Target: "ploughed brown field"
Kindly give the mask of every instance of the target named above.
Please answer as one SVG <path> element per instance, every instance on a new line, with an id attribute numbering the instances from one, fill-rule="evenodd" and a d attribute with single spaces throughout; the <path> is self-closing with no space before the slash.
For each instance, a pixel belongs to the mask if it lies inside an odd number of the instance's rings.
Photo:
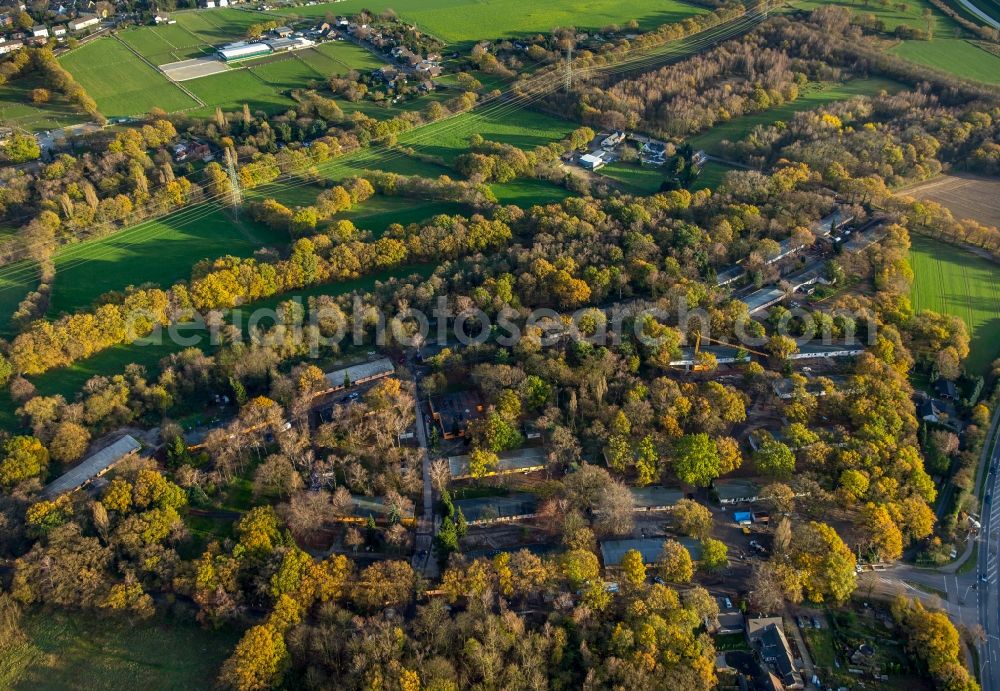
<path id="1" fill-rule="evenodd" d="M 972 219 L 981 223 L 993 226 L 1000 226 L 1000 178 L 990 178 L 962 173 L 943 175 L 904 189 L 900 193 L 919 199 L 928 199 L 936 202 L 949 209 L 956 219 Z"/>

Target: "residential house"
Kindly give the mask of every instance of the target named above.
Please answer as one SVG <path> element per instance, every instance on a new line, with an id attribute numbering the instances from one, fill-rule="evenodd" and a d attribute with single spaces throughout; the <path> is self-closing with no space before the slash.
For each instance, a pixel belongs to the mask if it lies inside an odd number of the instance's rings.
<path id="1" fill-rule="evenodd" d="M 21 49 L 25 46 L 23 40 L 0 40 L 0 55 L 8 54 Z"/>
<path id="2" fill-rule="evenodd" d="M 626 135 L 624 131 L 617 131 L 605 137 L 601 142 L 600 147 L 607 149 L 613 149 L 625 141 Z"/>
<path id="3" fill-rule="evenodd" d="M 595 171 L 607 164 L 603 157 L 599 154 L 589 154 L 584 154 L 579 157 L 579 162 L 582 167 L 591 171 Z"/>
<path id="4" fill-rule="evenodd" d="M 656 485 L 638 488 L 629 488 L 632 496 L 634 510 L 638 512 L 650 512 L 671 511 L 680 500 L 685 497 L 681 490 Z"/>
<path id="5" fill-rule="evenodd" d="M 442 72 L 441 66 L 430 62 L 426 60 L 420 62 L 415 66 L 418 73 L 432 77 L 438 77 Z"/>
<path id="6" fill-rule="evenodd" d="M 433 419 L 437 422 L 442 438 L 451 439 L 464 435 L 469 422 L 485 417 L 485 404 L 477 391 L 470 390 L 443 394 L 431 397 L 430 404 Z"/>
<path id="7" fill-rule="evenodd" d="M 37 25 L 31 28 L 31 33 L 33 38 L 49 38 L 49 32 L 48 28 L 44 25 Z"/>
<path id="8" fill-rule="evenodd" d="M 961 397 L 955 382 L 939 377 L 935 383 L 935 391 L 940 399 L 948 401 L 956 401 Z"/>
<path id="9" fill-rule="evenodd" d="M 96 15 L 90 14 L 88 15 L 82 15 L 68 23 L 69 30 L 73 32 L 77 32 L 100 25 L 100 18 Z"/>
<path id="10" fill-rule="evenodd" d="M 54 37 L 59 38 L 65 37 L 67 33 L 67 25 L 57 25 L 52 28 L 52 33 Z"/>
<path id="11" fill-rule="evenodd" d="M 800 672 L 796 669 L 793 654 L 783 630 L 783 622 L 781 617 L 771 617 L 767 618 L 751 619 L 746 620 L 746 634 L 751 647 L 786 689 L 804 689 L 804 684 Z"/>

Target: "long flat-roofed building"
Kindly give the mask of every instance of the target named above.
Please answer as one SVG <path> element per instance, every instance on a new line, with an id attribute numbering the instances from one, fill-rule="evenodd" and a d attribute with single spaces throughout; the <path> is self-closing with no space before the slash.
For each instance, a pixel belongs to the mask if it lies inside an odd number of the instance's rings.
<path id="1" fill-rule="evenodd" d="M 95 478 L 100 476 L 123 459 L 134 454 L 141 448 L 141 444 L 131 435 L 125 435 L 110 445 L 88 457 L 44 488 L 42 495 L 48 498 L 54 497 L 67 492 L 76 490 Z"/>
<path id="2" fill-rule="evenodd" d="M 668 511 L 673 509 L 677 502 L 684 498 L 684 494 L 681 490 L 659 486 L 648 486 L 639 488 L 630 488 L 633 500 L 634 510 L 643 512 L 662 511 Z"/>
<path id="3" fill-rule="evenodd" d="M 623 539 L 605 540 L 600 542 L 600 550 L 605 567 L 619 567 L 626 552 L 636 550 L 642 555 L 643 561 L 647 565 L 655 563 L 659 558 L 662 552 L 663 545 L 667 538 L 627 538 Z M 697 540 L 687 537 L 682 537 L 675 540 L 687 549 L 693 561 L 698 561 L 701 557 L 701 544 Z"/>
<path id="4" fill-rule="evenodd" d="M 220 47 L 217 52 L 218 56 L 223 60 L 227 62 L 257 57 L 269 54 L 273 51 L 268 44 L 260 42 L 253 42 L 239 41 Z"/>
<path id="5" fill-rule="evenodd" d="M 537 509 L 537 496 L 527 493 L 517 493 L 506 496 L 487 497 L 472 499 L 464 499 L 453 501 L 457 511 L 460 508 L 469 525 L 483 525 L 502 522 L 511 522 L 529 519 L 535 517 Z"/>
<path id="6" fill-rule="evenodd" d="M 391 360 L 387 358 L 381 358 L 377 360 L 361 363 L 327 373 L 323 376 L 331 390 L 337 390 L 389 376 L 394 373 L 394 366 Z"/>
<path id="7" fill-rule="evenodd" d="M 485 474 L 489 476 L 505 475 L 532 472 L 545 469 L 548 461 L 546 449 L 538 447 L 532 447 L 502 453 L 498 455 L 499 460 L 497 470 Z M 453 456 L 447 458 L 452 479 L 464 479 L 472 477 L 470 471 L 468 454 L 467 455 Z"/>
<path id="8" fill-rule="evenodd" d="M 776 287 L 759 289 L 741 300 L 747 305 L 749 314 L 754 314 L 770 307 L 782 301 L 785 297 L 785 291 Z"/>

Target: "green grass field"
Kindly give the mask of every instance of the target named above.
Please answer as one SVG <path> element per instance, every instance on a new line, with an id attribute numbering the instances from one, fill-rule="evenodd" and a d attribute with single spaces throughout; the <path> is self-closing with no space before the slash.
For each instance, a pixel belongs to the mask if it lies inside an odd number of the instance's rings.
<path id="1" fill-rule="evenodd" d="M 710 153 L 717 153 L 720 142 L 727 140 L 734 142 L 741 140 L 759 125 L 766 125 L 779 121 L 787 121 L 797 112 L 816 108 L 833 102 L 847 100 L 859 95 L 874 96 L 883 90 L 893 93 L 902 89 L 903 85 L 888 79 L 876 78 L 856 79 L 843 83 L 828 82 L 807 84 L 801 91 L 799 97 L 795 100 L 767 110 L 739 117 L 720 123 L 706 131 L 690 137 L 687 140 L 695 150 L 702 149 Z"/>
<path id="2" fill-rule="evenodd" d="M 252 24 L 264 22 L 270 19 L 262 14 L 235 8 L 216 8 L 208 10 L 195 10 L 170 13 L 171 18 L 177 21 L 177 25 L 168 25 L 183 28 L 203 43 L 212 46 L 222 43 L 238 40 L 246 36 L 247 30 Z M 158 27 L 150 27 L 152 31 Z"/>
<path id="3" fill-rule="evenodd" d="M 270 13 L 291 16 L 324 18 L 328 15 L 352 15 L 366 8 L 378 12 L 391 7 L 402 19 L 415 23 L 423 30 L 449 43 L 454 43 L 538 33 L 548 33 L 556 26 L 571 26 L 581 29 L 598 29 L 611 24 L 623 25 L 634 18 L 643 31 L 662 24 L 676 22 L 688 16 L 705 12 L 705 9 L 676 0 L 636 0 L 626 3 L 615 0 L 567 0 L 524 3 L 517 0 L 348 0 L 340 2 L 276 10 Z"/>
<path id="4" fill-rule="evenodd" d="M 312 82 L 319 82 L 324 79 L 324 75 L 316 70 L 307 62 L 300 59 L 294 53 L 289 55 L 260 64 L 248 66 L 253 75 L 261 79 L 279 91 L 285 91 L 296 88 L 304 88 Z"/>
<path id="5" fill-rule="evenodd" d="M 358 228 L 372 232 L 376 236 L 381 235 L 390 224 L 398 223 L 404 226 L 420 222 L 440 214 L 455 215 L 469 215 L 473 211 L 460 203 L 413 199 L 402 197 L 391 197 L 376 195 L 360 206 L 338 216 L 354 223 Z"/>
<path id="6" fill-rule="evenodd" d="M 56 129 L 84 122 L 89 118 L 79 112 L 60 95 L 50 91 L 50 100 L 43 104 L 33 104 L 30 93 L 34 88 L 45 86 L 35 75 L 29 75 L 0 86 L 0 123 L 34 132 Z"/>
<path id="7" fill-rule="evenodd" d="M 207 353 L 213 353 L 218 346 L 211 343 L 208 332 L 202 327 L 192 326 L 176 330 L 178 335 L 188 340 L 183 343 L 178 342 L 166 331 L 159 337 L 150 337 L 127 345 L 117 346 L 61 369 L 52 370 L 31 379 L 40 395 L 62 395 L 72 401 L 88 379 L 96 375 L 108 376 L 122 372 L 128 364 L 134 363 L 144 366 L 151 377 L 156 377 L 160 371 L 159 364 L 164 357 L 194 345 Z M 428 276 L 435 267 L 431 265 L 410 265 L 354 280 L 312 287 L 292 293 L 281 294 L 240 308 L 244 330 L 253 311 L 260 309 L 274 309 L 282 302 L 299 298 L 304 305 L 310 296 L 329 295 L 335 296 L 356 291 L 369 292 L 377 282 L 415 274 Z M 13 406 L 8 397 L 0 395 L 0 422 L 14 428 Z M 227 313 L 227 319 L 232 320 L 232 313 Z M 260 325 L 267 326 L 270 322 L 264 321 Z"/>
<path id="8" fill-rule="evenodd" d="M 160 65 L 201 56 L 209 53 L 213 49 L 197 36 L 186 29 L 178 23 L 174 25 L 148 26 L 129 29 L 122 32 L 119 37 L 154 64 Z"/>
<path id="9" fill-rule="evenodd" d="M 1000 85 L 1000 57 L 963 39 L 948 37 L 941 37 L 929 42 L 905 41 L 891 51 L 906 59 L 969 79 Z"/>
<path id="10" fill-rule="evenodd" d="M 196 106 L 195 102 L 162 74 L 144 63 L 125 46 L 113 38 L 102 38 L 86 44 L 61 56 L 60 61 L 64 66 L 97 102 L 99 110 L 107 117 L 127 116 L 142 114 L 155 107 L 172 112 Z"/>
<path id="11" fill-rule="evenodd" d="M 634 194 L 645 195 L 653 194 L 659 191 L 661 185 L 665 180 L 663 169 L 652 166 L 642 166 L 638 163 L 622 162 L 618 161 L 607 165 L 600 169 L 599 174 L 618 182 L 625 186 L 628 191 Z"/>
<path id="12" fill-rule="evenodd" d="M 922 16 L 924 9 L 930 8 L 933 14 L 932 21 L 933 41 L 906 40 L 891 49 L 893 53 L 913 62 L 932 67 L 966 78 L 991 83 L 1000 83 L 1000 58 L 963 40 L 953 37 L 957 24 L 924 0 L 914 0 L 903 3 L 888 3 L 884 6 L 874 3 L 857 5 L 849 0 L 795 0 L 792 6 L 796 8 L 810 10 L 823 5 L 836 4 L 843 6 L 858 14 L 873 14 L 883 21 L 890 32 L 901 24 L 925 30 L 926 23 Z M 957 9 L 960 4 L 956 2 L 951 5 Z"/>
<path id="13" fill-rule="evenodd" d="M 703 167 L 701 172 L 694 184 L 690 187 L 692 191 L 704 189 L 716 190 L 722 183 L 726 174 L 731 171 L 736 170 L 736 168 L 717 161 L 708 161 Z"/>
<path id="14" fill-rule="evenodd" d="M 495 183 L 491 187 L 499 202 L 503 204 L 512 204 L 527 209 L 535 205 L 546 205 L 560 202 L 573 194 L 566 189 L 545 180 L 525 178 L 506 183 Z"/>
<path id="15" fill-rule="evenodd" d="M 523 110 L 512 112 L 499 106 L 480 111 L 467 112 L 404 134 L 399 137 L 400 145 L 414 148 L 419 153 L 440 158 L 449 163 L 459 155 L 468 151 L 468 140 L 474 134 L 481 134 L 485 139 L 510 144 L 527 150 L 563 138 L 576 127 L 574 123 L 531 111 Z"/>
<path id="16" fill-rule="evenodd" d="M 5 689 L 41 691 L 75 689 L 111 689 L 141 688 L 151 691 L 156 690 L 205 688 L 212 685 L 219 669 L 238 639 L 238 633 L 229 630 L 205 631 L 195 624 L 172 621 L 158 623 L 133 621 L 80 613 L 38 612 L 26 615 L 23 624 L 29 641 L 6 646 L 0 652 L 0 687 Z"/>
<path id="17" fill-rule="evenodd" d="M 617 162 L 606 166 L 600 170 L 600 174 L 613 179 L 623 184 L 628 192 L 640 195 L 649 195 L 658 192 L 665 178 L 661 168 L 651 167 L 643 167 L 636 163 L 627 163 Z M 715 190 L 722 182 L 725 174 L 735 168 L 716 161 L 707 161 L 698 177 L 690 187 L 692 191 L 703 189 Z"/>
<path id="18" fill-rule="evenodd" d="M 294 101 L 278 92 L 275 87 L 250 69 L 234 69 L 229 71 L 184 82 L 186 87 L 206 103 L 206 107 L 196 109 L 191 113 L 196 116 L 207 117 L 214 113 L 216 106 L 228 111 L 240 110 L 246 102 L 253 111 L 263 111 L 269 114 L 281 113 L 294 106 Z"/>
<path id="19" fill-rule="evenodd" d="M 13 326 L 11 319 L 19 304 L 27 295 L 29 291 L 34 290 L 38 285 L 38 273 L 33 262 L 20 262 L 17 264 L 5 267 L 0 275 L 0 337 L 9 337 L 13 335 Z"/>
<path id="20" fill-rule="evenodd" d="M 957 316 L 963 319 L 969 328 L 971 339 L 970 355 L 966 363 L 967 371 L 974 373 L 986 373 L 991 362 L 1000 355 L 1000 266 L 990 261 L 952 246 L 913 234 L 910 259 L 915 275 L 914 285 L 911 297 L 916 310 L 928 309 Z"/>
<path id="21" fill-rule="evenodd" d="M 333 41 L 321 44 L 311 49 L 298 53 L 308 62 L 315 60 L 315 67 L 323 74 L 327 76 L 334 73 L 343 74 L 351 70 L 365 71 L 379 68 L 386 63 L 372 52 L 353 43 L 345 41 Z M 330 67 L 324 65 L 324 62 L 333 63 Z"/>
<path id="22" fill-rule="evenodd" d="M 197 207 L 160 220 L 141 224 L 100 239 L 63 248 L 56 256 L 56 276 L 52 298 L 51 313 L 71 312 L 86 308 L 105 292 L 147 283 L 167 288 L 178 280 L 188 280 L 194 263 L 205 258 L 215 258 L 225 255 L 250 256 L 260 247 L 285 245 L 288 240 L 287 235 L 254 223 L 244 215 L 238 227 L 226 212 Z"/>

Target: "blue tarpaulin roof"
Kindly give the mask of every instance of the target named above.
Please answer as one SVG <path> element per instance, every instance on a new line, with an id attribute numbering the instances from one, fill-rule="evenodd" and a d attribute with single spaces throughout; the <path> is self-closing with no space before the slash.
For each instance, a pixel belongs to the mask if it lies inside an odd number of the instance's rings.
<path id="1" fill-rule="evenodd" d="M 737 523 L 752 522 L 752 514 L 749 512 L 734 512 L 734 518 Z"/>

